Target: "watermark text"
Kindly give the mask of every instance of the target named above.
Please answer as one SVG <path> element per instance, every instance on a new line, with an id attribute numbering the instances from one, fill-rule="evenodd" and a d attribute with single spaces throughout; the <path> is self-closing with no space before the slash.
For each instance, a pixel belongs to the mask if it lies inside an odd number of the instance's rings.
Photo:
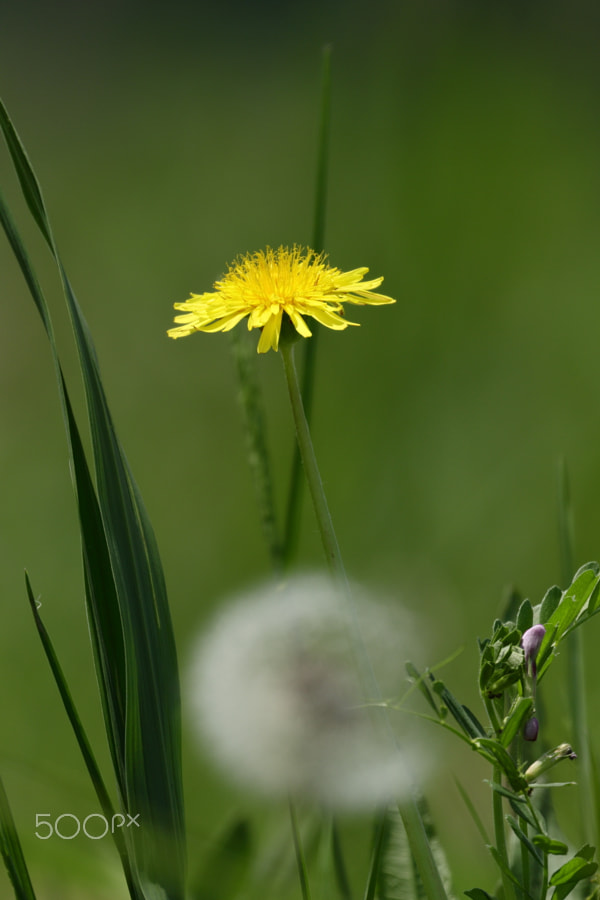
<path id="1" fill-rule="evenodd" d="M 64 840 L 70 840 L 81 834 L 92 840 L 99 840 L 121 828 L 140 827 L 139 813 L 135 815 L 116 813 L 109 819 L 101 813 L 92 813 L 86 816 L 83 820 L 71 813 L 63 813 L 53 818 L 51 813 L 37 813 L 35 823 L 36 828 L 35 835 L 38 839 L 47 840 L 54 836 Z"/>

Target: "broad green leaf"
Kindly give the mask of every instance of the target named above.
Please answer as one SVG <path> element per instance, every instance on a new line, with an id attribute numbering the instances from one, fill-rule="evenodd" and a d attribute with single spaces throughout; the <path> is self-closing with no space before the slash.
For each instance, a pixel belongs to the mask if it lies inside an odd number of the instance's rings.
<path id="1" fill-rule="evenodd" d="M 566 872 L 561 876 L 561 880 L 557 881 L 554 877 L 557 873 L 554 873 L 550 881 L 550 885 L 555 887 L 553 894 L 553 899 L 562 900 L 571 893 L 580 882 L 588 879 L 594 875 L 598 867 L 596 862 L 585 862 L 584 860 L 574 859 L 569 869 L 568 878 Z M 568 862 L 565 866 L 570 866 Z M 562 869 L 558 871 L 562 872 Z"/>
<path id="2" fill-rule="evenodd" d="M 8 800 L 2 780 L 0 778 L 0 850 L 11 882 L 14 890 L 16 900 L 36 900 L 34 891 Z"/>
<path id="3" fill-rule="evenodd" d="M 468 890 L 464 891 L 465 895 L 473 900 L 494 900 L 494 897 L 482 889 L 478 888 Z"/>
<path id="4" fill-rule="evenodd" d="M 516 628 L 522 633 L 533 626 L 533 609 L 531 603 L 528 599 L 525 599 L 519 608 L 516 619 Z"/>
<path id="5" fill-rule="evenodd" d="M 565 590 L 559 603 L 546 624 L 546 634 L 539 651 L 537 662 L 538 668 L 538 681 L 542 677 L 551 662 L 553 652 L 560 642 L 572 629 L 588 603 L 596 604 L 596 598 L 600 585 L 600 576 L 592 567 L 586 566 L 579 570 L 570 586 Z"/>
<path id="6" fill-rule="evenodd" d="M 597 870 L 598 864 L 592 860 L 596 850 L 589 845 L 584 845 L 575 856 L 554 872 L 549 882 L 550 886 L 554 886 L 553 900 L 563 900 L 575 887 L 578 883 L 591 877 Z"/>
<path id="7" fill-rule="evenodd" d="M 555 585 L 548 590 L 545 595 L 539 608 L 539 624 L 546 625 L 549 621 L 559 604 L 562 596 L 561 588 Z"/>

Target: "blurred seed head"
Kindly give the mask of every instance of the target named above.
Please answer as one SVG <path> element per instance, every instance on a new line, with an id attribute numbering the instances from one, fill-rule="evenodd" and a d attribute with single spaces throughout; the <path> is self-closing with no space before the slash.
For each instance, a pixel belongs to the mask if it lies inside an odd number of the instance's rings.
<path id="1" fill-rule="evenodd" d="M 424 748 L 414 733 L 416 723 L 413 717 L 375 707 L 377 684 L 382 697 L 398 696 L 403 690 L 405 654 L 415 654 L 414 634 L 406 614 L 352 588 L 352 599 L 341 595 L 328 577 L 307 576 L 288 580 L 284 585 L 261 587 L 224 606 L 194 650 L 189 679 L 189 698 L 194 727 L 222 769 L 236 780 L 266 794 L 308 797 L 335 808 L 361 808 L 386 803 L 409 789 L 412 774 L 423 775 Z M 390 728 L 400 721 L 397 738 Z"/>

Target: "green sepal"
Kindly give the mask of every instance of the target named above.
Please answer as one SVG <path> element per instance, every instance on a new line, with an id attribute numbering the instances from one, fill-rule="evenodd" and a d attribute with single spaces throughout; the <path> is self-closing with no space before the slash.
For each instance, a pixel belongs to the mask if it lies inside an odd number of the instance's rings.
<path id="1" fill-rule="evenodd" d="M 500 738 L 501 742 L 504 747 L 508 747 L 526 721 L 530 716 L 533 709 L 533 699 L 529 697 L 518 696 L 514 702 L 508 714 L 503 723 Z"/>

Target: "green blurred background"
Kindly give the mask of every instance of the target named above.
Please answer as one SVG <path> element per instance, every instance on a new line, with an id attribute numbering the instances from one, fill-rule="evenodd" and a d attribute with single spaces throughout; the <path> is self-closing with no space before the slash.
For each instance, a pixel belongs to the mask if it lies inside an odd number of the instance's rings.
<path id="1" fill-rule="evenodd" d="M 40 178 L 61 252 L 95 338 L 114 418 L 148 507 L 161 548 L 184 667 L 193 636 L 223 597 L 268 573 L 245 453 L 228 338 L 201 334 L 176 343 L 166 339 L 174 302 L 207 289 L 239 252 L 311 240 L 322 45 L 333 44 L 331 156 L 326 244 L 332 264 L 344 269 L 366 265 L 398 303 L 392 307 L 351 310 L 363 327 L 320 336 L 314 440 L 346 565 L 354 578 L 397 597 L 420 616 L 424 644 L 414 652 L 417 665 L 433 664 L 464 644 L 466 650 L 444 675 L 464 700 L 475 706 L 476 635 L 486 635 L 511 583 L 536 602 L 560 578 L 556 510 L 556 461 L 565 456 L 572 486 L 578 564 L 600 556 L 599 392 L 600 178 L 600 7 L 579 2 L 384 2 L 234 3 L 24 2 L 2 11 L 0 66 L 2 93 Z M 0 765 L 41 897 L 68 897 L 68 883 L 96 882 L 94 896 L 113 896 L 110 846 L 83 839 L 43 842 L 34 838 L 35 813 L 86 815 L 97 808 L 38 643 L 25 600 L 23 569 L 28 570 L 87 727 L 107 762 L 85 621 L 76 519 L 50 354 L 40 323 L 7 247 L 0 245 L 2 327 L 0 331 L 0 460 L 3 475 L 0 514 Z M 427 788 L 461 891 L 495 876 L 451 779 L 457 772 L 485 813 L 487 772 L 435 731 L 440 748 L 439 774 Z M 187 801 L 194 861 L 234 810 L 254 807 L 226 787 L 194 752 L 186 730 Z M 293 434 L 277 355 L 259 359 L 280 508 L 285 491 Z M 81 400 L 73 351 L 55 274 L 23 207 L 6 153 L 2 153 L 2 181 L 52 300 L 60 344 L 73 392 Z M 545 693 L 554 706 L 549 739 L 570 740 L 559 666 Z M 306 504 L 300 564 L 317 567 L 321 560 L 317 530 Z M 598 681 L 594 625 L 587 636 L 591 685 Z M 597 739 L 598 699 L 590 689 L 590 712 Z M 0 896 L 11 896 L 7 878 L 0 872 Z"/>

